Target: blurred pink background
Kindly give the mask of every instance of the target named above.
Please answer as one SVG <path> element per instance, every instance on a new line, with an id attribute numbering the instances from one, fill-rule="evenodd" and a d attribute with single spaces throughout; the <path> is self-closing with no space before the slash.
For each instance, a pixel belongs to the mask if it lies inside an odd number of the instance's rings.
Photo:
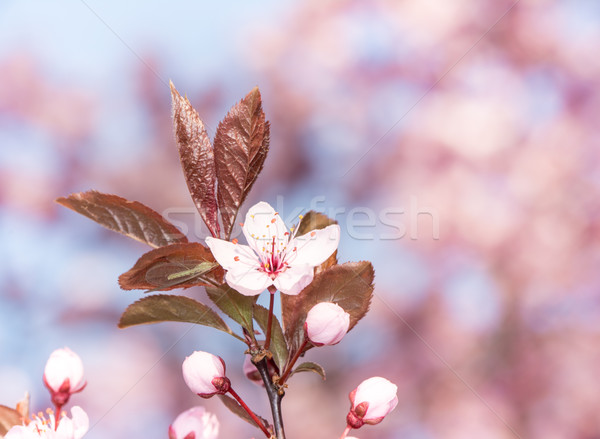
<path id="1" fill-rule="evenodd" d="M 160 212 L 180 212 L 192 240 L 201 240 L 206 232 L 197 230 L 172 134 L 168 79 L 190 98 L 207 124 L 211 135 L 228 108 L 258 84 L 272 128 L 271 154 L 246 206 L 263 199 L 289 213 L 298 208 L 336 209 L 343 231 L 339 260 L 372 260 L 376 270 L 376 290 L 371 312 L 340 345 L 311 351 L 308 358 L 324 365 L 329 377 L 323 384 L 315 374 L 295 375 L 283 403 L 288 437 L 338 438 L 345 425 L 349 391 L 369 376 L 382 375 L 398 384 L 400 404 L 381 424 L 351 433 L 360 438 L 415 439 L 600 438 L 600 395 L 596 383 L 600 358 L 600 123 L 600 3 L 590 0 L 479 1 L 383 0 L 185 2 L 31 1 L 2 0 L 0 12 L 0 404 L 13 405 L 28 389 L 35 412 L 50 404 L 40 376 L 50 351 L 65 345 L 82 355 L 89 387 L 72 401 L 88 410 L 93 425 L 86 438 L 166 437 L 168 425 L 181 410 L 200 403 L 219 416 L 223 438 L 258 438 L 260 432 L 227 413 L 216 399 L 205 401 L 192 395 L 183 382 L 179 365 L 196 348 L 223 356 L 237 391 L 263 416 L 270 414 L 264 394 L 241 375 L 244 345 L 211 329 L 180 324 L 165 324 L 117 330 L 119 313 L 143 293 L 119 291 L 116 279 L 148 248 L 110 232 L 52 202 L 56 197 L 93 188 L 143 202 Z M 389 210 L 406 212 L 394 218 L 406 224 L 406 237 L 393 239 L 380 214 Z M 362 217 L 351 210 L 357 207 L 374 213 L 376 227 L 353 228 Z M 412 202 L 433 214 L 417 216 Z M 201 288 L 185 294 L 202 298 Z M 439 224 L 439 239 L 434 239 L 434 222 Z"/>

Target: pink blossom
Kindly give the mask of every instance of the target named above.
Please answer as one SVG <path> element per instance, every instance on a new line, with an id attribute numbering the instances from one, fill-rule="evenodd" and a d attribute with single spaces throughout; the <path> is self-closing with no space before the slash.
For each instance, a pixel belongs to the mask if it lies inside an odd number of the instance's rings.
<path id="1" fill-rule="evenodd" d="M 62 406 L 67 402 L 71 394 L 79 392 L 85 387 L 86 383 L 83 378 L 84 371 L 82 362 L 79 356 L 68 348 L 56 349 L 50 356 L 45 367 L 43 379 L 46 386 L 50 391 L 52 395 L 52 400 L 55 405 Z"/>
<path id="2" fill-rule="evenodd" d="M 89 419 L 84 410 L 77 406 L 71 409 L 72 418 L 70 418 L 64 413 L 60 419 L 58 428 L 56 428 L 54 415 L 51 410 L 48 413 L 48 419 L 40 415 L 35 416 L 27 425 L 15 426 L 11 428 L 4 437 L 5 439 L 81 439 L 87 432 L 89 428 Z"/>
<path id="3" fill-rule="evenodd" d="M 198 406 L 190 409 L 180 414 L 169 428 L 169 439 L 217 439 L 219 430 L 219 423 L 215 415 L 205 410 L 204 407 Z"/>
<path id="4" fill-rule="evenodd" d="M 397 386 L 386 379 L 381 377 L 373 377 L 364 381 L 355 389 L 350 394 L 351 408 L 347 418 L 348 425 L 354 428 L 360 428 L 364 423 L 373 425 L 382 421 L 385 416 L 395 408 L 398 402 L 397 393 Z"/>
<path id="5" fill-rule="evenodd" d="M 216 394 L 224 394 L 230 389 L 230 381 L 225 375 L 225 364 L 221 358 L 210 353 L 199 351 L 195 351 L 185 359 L 182 365 L 183 376 L 186 383 L 193 392 L 204 398 L 208 398 Z"/>
<path id="6" fill-rule="evenodd" d="M 332 345 L 339 343 L 349 329 L 350 319 L 350 315 L 345 310 L 335 303 L 329 302 L 321 302 L 310 309 L 307 315 L 305 323 L 305 328 L 308 338 L 315 346 Z"/>
<path id="7" fill-rule="evenodd" d="M 340 229 L 338 225 L 331 225 L 319 230 L 315 230 L 298 237 L 290 233 L 277 212 L 267 202 L 260 202 L 248 210 L 242 229 L 249 245 L 241 245 L 235 240 L 231 242 L 211 237 L 206 238 L 206 242 L 216 260 L 227 271 L 225 279 L 230 286 L 246 296 L 258 295 L 272 284 L 284 294 L 296 295 L 313 280 L 315 267 L 326 261 L 337 248 L 340 236 Z"/>

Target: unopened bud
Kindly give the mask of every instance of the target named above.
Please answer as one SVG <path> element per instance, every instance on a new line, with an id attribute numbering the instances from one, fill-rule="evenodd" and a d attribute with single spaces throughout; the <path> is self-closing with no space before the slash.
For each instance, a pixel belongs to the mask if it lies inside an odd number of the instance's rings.
<path id="1" fill-rule="evenodd" d="M 364 381 L 355 389 L 350 394 L 351 408 L 347 418 L 348 425 L 355 429 L 360 427 L 364 424 L 369 424 L 373 425 L 382 421 L 385 416 L 395 408 L 398 402 L 397 393 L 397 386 L 386 379 L 381 377 L 373 377 Z"/>
<path id="2" fill-rule="evenodd" d="M 350 316 L 345 310 L 335 303 L 329 302 L 322 302 L 309 309 L 305 323 L 305 327 L 306 333 L 309 339 L 315 346 L 332 345 L 339 343 L 349 329 L 350 320 Z"/>
<path id="3" fill-rule="evenodd" d="M 225 375 L 225 364 L 221 358 L 209 353 L 200 351 L 196 351 L 185 359 L 182 365 L 182 370 L 184 379 L 189 388 L 195 393 L 204 398 L 208 398 L 216 394 L 224 394 L 230 389 L 230 381 Z"/>
<path id="4" fill-rule="evenodd" d="M 79 392 L 85 387 L 86 383 L 83 378 L 83 364 L 79 356 L 68 348 L 54 350 L 50 356 L 45 367 L 43 379 L 46 386 L 49 390 L 54 404 L 60 406 L 64 405 L 69 399 L 71 394 Z"/>

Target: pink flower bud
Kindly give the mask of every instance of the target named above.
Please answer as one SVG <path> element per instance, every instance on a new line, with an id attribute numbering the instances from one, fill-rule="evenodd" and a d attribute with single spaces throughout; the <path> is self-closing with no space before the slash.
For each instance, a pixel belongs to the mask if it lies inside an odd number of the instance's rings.
<path id="1" fill-rule="evenodd" d="M 169 439 L 217 439 L 219 430 L 219 423 L 215 415 L 208 412 L 201 405 L 190 409 L 180 414 L 169 428 Z"/>
<path id="2" fill-rule="evenodd" d="M 350 394 L 351 408 L 347 418 L 348 425 L 355 429 L 361 427 L 364 423 L 373 425 L 382 421 L 385 416 L 395 408 L 398 402 L 397 393 L 397 386 L 386 379 L 381 377 L 373 377 L 364 381 L 355 389 Z"/>
<path id="3" fill-rule="evenodd" d="M 52 396 L 52 401 L 55 405 L 60 406 L 64 405 L 68 401 L 71 394 L 79 392 L 85 387 L 86 383 L 83 379 L 83 364 L 79 356 L 67 348 L 55 350 L 50 356 L 45 367 L 43 379 Z"/>
<path id="4" fill-rule="evenodd" d="M 342 308 L 337 304 L 330 302 L 322 302 L 312 307 L 308 313 L 305 323 L 305 330 L 309 339 L 315 346 L 332 345 L 339 343 L 349 329 L 350 319 L 350 315 Z"/>
<path id="5" fill-rule="evenodd" d="M 183 376 L 186 383 L 193 392 L 204 398 L 208 398 L 216 394 L 224 394 L 230 389 L 230 381 L 225 375 L 225 364 L 221 358 L 206 352 L 196 351 L 185 359 L 182 365 Z"/>

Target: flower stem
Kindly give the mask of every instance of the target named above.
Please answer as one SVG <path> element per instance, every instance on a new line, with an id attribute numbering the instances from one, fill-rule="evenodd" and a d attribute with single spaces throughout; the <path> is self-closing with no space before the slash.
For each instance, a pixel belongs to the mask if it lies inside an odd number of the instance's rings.
<path id="1" fill-rule="evenodd" d="M 275 294 L 277 290 L 272 286 L 269 287 L 270 298 L 268 318 L 266 336 L 265 342 L 264 349 L 268 351 L 270 346 L 271 332 L 273 316 L 274 298 Z"/>
<path id="2" fill-rule="evenodd" d="M 340 438 L 341 439 L 345 439 L 352 428 L 352 427 L 348 425 L 342 434 Z"/>
<path id="3" fill-rule="evenodd" d="M 306 335 L 302 344 L 295 354 L 291 361 L 288 365 L 285 371 L 277 383 L 281 386 L 283 386 L 283 385 L 291 372 L 291 371 L 293 367 L 304 350 L 308 342 Z"/>
<path id="4" fill-rule="evenodd" d="M 263 358 L 255 364 L 260 374 L 266 389 L 271 407 L 276 437 L 276 439 L 286 439 L 285 436 L 284 428 L 281 410 L 281 401 L 284 395 L 283 389 L 282 389 L 274 384 L 268 371 L 267 359 Z"/>
<path id="5" fill-rule="evenodd" d="M 55 420 L 55 431 L 57 430 L 60 420 L 60 413 L 62 409 L 62 405 L 58 404 L 55 404 L 55 414 L 54 412 Z"/>
<path id="6" fill-rule="evenodd" d="M 271 434 L 260 420 L 254 413 L 245 403 L 239 395 L 230 387 L 228 391 L 244 409 L 254 421 L 257 425 L 265 434 L 267 438 L 271 438 Z"/>

